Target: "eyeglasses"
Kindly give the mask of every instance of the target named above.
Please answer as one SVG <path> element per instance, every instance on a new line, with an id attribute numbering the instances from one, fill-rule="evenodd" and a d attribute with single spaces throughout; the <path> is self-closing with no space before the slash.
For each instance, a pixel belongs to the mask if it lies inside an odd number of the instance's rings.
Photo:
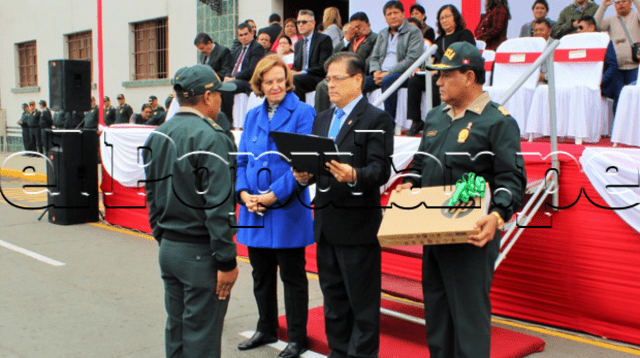
<path id="1" fill-rule="evenodd" d="M 356 75 L 348 75 L 346 76 L 336 76 L 330 77 L 332 76 L 327 76 L 325 79 L 328 84 L 329 84 L 332 82 L 340 82 L 348 78 L 355 76 Z"/>
<path id="2" fill-rule="evenodd" d="M 304 25 L 312 21 L 306 20 L 297 20 L 296 23 L 298 24 L 302 24 Z"/>

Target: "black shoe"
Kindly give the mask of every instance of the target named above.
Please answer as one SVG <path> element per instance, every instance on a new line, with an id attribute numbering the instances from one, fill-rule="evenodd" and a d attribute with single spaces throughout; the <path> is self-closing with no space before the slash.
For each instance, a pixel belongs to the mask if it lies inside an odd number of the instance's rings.
<path id="1" fill-rule="evenodd" d="M 424 128 L 424 122 L 422 121 L 414 121 L 410 129 L 406 133 L 405 135 L 408 136 L 414 136 L 418 135 L 420 131 Z"/>
<path id="2" fill-rule="evenodd" d="M 307 351 L 307 347 L 306 343 L 304 344 L 300 343 L 290 342 L 287 346 L 277 357 L 280 358 L 299 358 L 301 354 Z"/>
<path id="3" fill-rule="evenodd" d="M 277 342 L 278 339 L 276 335 L 269 335 L 262 332 L 256 331 L 253 336 L 249 339 L 239 344 L 238 347 L 239 350 L 247 350 L 252 349 L 271 343 Z"/>

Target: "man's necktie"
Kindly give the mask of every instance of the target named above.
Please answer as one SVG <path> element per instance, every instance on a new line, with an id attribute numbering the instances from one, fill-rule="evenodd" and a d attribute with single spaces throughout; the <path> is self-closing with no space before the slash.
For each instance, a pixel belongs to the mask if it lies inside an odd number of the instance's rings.
<path id="1" fill-rule="evenodd" d="M 334 119 L 331 126 L 328 137 L 334 139 L 334 142 L 340 130 L 341 124 L 341 119 L 344 115 L 345 113 L 342 109 L 338 108 L 337 108 L 334 114 Z"/>
<path id="2" fill-rule="evenodd" d="M 303 41 L 303 61 L 302 66 L 303 70 L 307 70 L 308 64 L 308 58 L 309 54 L 308 45 L 308 38 L 304 38 Z"/>
<path id="3" fill-rule="evenodd" d="M 235 75 L 239 70 L 245 56 L 246 52 L 248 46 L 243 46 L 241 53 L 233 69 L 232 76 L 236 76 Z"/>

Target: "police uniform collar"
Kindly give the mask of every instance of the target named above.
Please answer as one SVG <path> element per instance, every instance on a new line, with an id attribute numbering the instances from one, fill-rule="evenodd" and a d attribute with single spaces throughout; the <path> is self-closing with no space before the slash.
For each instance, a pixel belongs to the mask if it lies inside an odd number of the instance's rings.
<path id="1" fill-rule="evenodd" d="M 470 111 L 480 115 L 484 110 L 490 101 L 490 97 L 488 92 L 483 92 L 480 96 L 473 101 L 467 108 L 456 115 L 454 115 L 453 107 L 450 105 L 446 105 L 442 110 L 448 114 L 452 118 L 452 122 L 465 116 L 467 111 Z"/>
<path id="2" fill-rule="evenodd" d="M 180 113 L 189 114 L 193 114 L 201 118 L 208 118 L 196 109 L 191 107 L 181 106 L 179 110 L 178 110 L 176 114 L 182 114 Z"/>

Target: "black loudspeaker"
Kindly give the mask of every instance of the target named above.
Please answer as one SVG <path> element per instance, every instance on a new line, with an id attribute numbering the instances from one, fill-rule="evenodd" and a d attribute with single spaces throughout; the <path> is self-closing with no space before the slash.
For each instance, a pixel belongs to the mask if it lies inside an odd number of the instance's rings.
<path id="1" fill-rule="evenodd" d="M 49 222 L 56 224 L 66 225 L 99 221 L 98 194 L 98 163 L 97 159 L 98 147 L 98 137 L 95 130 L 47 130 L 47 140 L 49 147 L 48 157 L 53 164 L 47 166 L 49 217 Z"/>
<path id="2" fill-rule="evenodd" d="M 54 110 L 79 111 L 88 111 L 91 107 L 91 65 L 90 61 L 82 60 L 51 60 L 49 63 L 49 78 L 50 108 Z"/>

